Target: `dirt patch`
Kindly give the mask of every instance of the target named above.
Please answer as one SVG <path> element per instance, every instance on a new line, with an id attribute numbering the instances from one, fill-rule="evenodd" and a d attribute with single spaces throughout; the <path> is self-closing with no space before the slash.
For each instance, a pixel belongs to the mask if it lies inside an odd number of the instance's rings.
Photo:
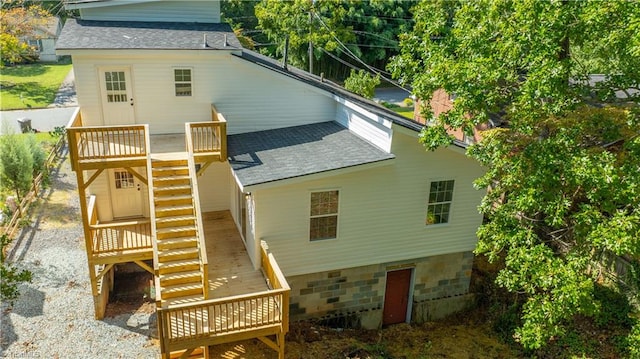
<path id="1" fill-rule="evenodd" d="M 114 288 L 110 295 L 109 301 L 105 313 L 105 317 L 113 317 L 117 315 L 128 313 L 153 313 L 155 310 L 155 303 L 151 300 L 149 295 L 153 276 L 147 272 L 128 272 L 124 273 L 117 273 L 114 277 Z"/>
<path id="2" fill-rule="evenodd" d="M 81 221 L 79 216 L 70 205 L 70 201 L 72 195 L 70 191 L 55 191 L 47 198 L 43 202 L 37 210 L 37 214 L 42 216 L 38 227 L 42 230 L 56 228 L 69 228 L 75 226 Z"/>
<path id="3" fill-rule="evenodd" d="M 513 358 L 521 355 L 514 351 L 506 344 L 499 341 L 493 332 L 489 323 L 476 322 L 477 315 L 470 314 L 447 318 L 446 320 L 419 325 L 400 324 L 379 330 L 359 330 L 324 327 L 310 323 L 292 323 L 286 345 L 286 357 L 300 359 L 362 359 L 385 358 L 407 359 L 418 358 L 475 358 L 480 359 Z M 246 341 L 216 346 L 211 348 L 212 358 L 237 359 L 248 358 L 276 358 L 275 352 L 257 340 Z"/>

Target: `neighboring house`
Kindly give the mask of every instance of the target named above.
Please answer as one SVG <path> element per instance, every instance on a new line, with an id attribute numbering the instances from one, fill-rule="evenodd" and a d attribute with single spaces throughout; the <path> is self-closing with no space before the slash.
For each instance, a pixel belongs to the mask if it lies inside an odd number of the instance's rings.
<path id="1" fill-rule="evenodd" d="M 62 25 L 58 17 L 50 17 L 42 24 L 37 26 L 33 37 L 24 39 L 25 42 L 36 49 L 39 55 L 39 62 L 57 62 L 58 58 L 55 45 L 58 37 L 62 29 Z"/>
<path id="2" fill-rule="evenodd" d="M 472 181 L 484 172 L 478 163 L 465 156 L 465 144 L 458 141 L 452 146 L 428 153 L 418 141 L 420 125 L 317 77 L 242 48 L 229 26 L 220 22 L 220 4 L 216 1 L 87 1 L 67 2 L 67 8 L 80 10 L 81 20 L 68 20 L 57 44 L 58 54 L 72 56 L 80 109 L 68 127 L 71 163 L 77 175 L 96 317 L 103 317 L 115 265 L 132 261 L 155 275 L 159 335 L 162 355 L 256 336 L 284 356 L 284 337 L 290 320 L 321 319 L 372 328 L 395 323 L 424 320 L 444 315 L 466 303 L 477 231 L 482 219 L 477 209 L 483 194 L 473 188 Z"/>

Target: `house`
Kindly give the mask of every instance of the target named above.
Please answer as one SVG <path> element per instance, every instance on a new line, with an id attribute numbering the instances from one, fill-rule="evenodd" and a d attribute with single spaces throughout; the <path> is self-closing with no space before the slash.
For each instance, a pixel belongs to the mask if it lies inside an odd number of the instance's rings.
<path id="1" fill-rule="evenodd" d="M 372 328 L 401 322 L 420 321 L 446 314 L 467 301 L 476 230 L 482 219 L 477 209 L 483 194 L 473 188 L 472 181 L 483 173 L 479 164 L 465 156 L 465 144 L 457 140 L 451 147 L 427 153 L 417 139 L 421 126 L 323 79 L 242 48 L 228 25 L 220 23 L 220 4 L 214 0 L 67 1 L 66 8 L 79 10 L 81 18 L 68 20 L 57 43 L 58 54 L 72 56 L 79 108 L 67 128 L 72 165 L 78 179 L 82 216 L 97 319 L 103 316 L 116 265 L 132 262 L 154 274 L 161 355 L 207 347 L 214 344 L 257 337 L 284 356 L 284 338 L 290 320 L 319 319 Z"/>
<path id="2" fill-rule="evenodd" d="M 58 62 L 58 57 L 56 54 L 56 42 L 62 28 L 62 24 L 59 18 L 54 16 L 52 16 L 47 18 L 36 26 L 34 36 L 29 38 L 24 39 L 25 42 L 36 49 L 39 56 L 39 62 Z"/>

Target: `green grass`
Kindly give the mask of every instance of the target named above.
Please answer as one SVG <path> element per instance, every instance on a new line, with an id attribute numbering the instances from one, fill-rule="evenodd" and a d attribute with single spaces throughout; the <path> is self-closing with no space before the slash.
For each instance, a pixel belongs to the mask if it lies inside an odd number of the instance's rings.
<path id="1" fill-rule="evenodd" d="M 72 65 L 70 64 L 31 64 L 29 65 L 20 65 L 13 67 L 6 67 L 1 69 L 0 80 L 0 110 L 20 109 L 29 108 L 41 108 L 46 107 L 54 101 L 56 93 L 61 83 L 70 70 Z"/>
<path id="2" fill-rule="evenodd" d="M 386 103 L 382 103 L 383 105 L 384 106 L 393 111 L 399 114 L 404 117 L 411 119 L 413 119 L 413 110 L 414 112 L 413 106 L 409 107 L 402 107 L 394 104 Z"/>

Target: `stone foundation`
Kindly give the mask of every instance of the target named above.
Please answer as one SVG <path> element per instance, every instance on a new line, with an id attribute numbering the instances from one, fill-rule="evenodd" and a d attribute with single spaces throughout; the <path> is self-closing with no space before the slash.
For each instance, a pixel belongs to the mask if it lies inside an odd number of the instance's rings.
<path id="1" fill-rule="evenodd" d="M 456 304 L 459 300 L 447 300 L 463 296 L 468 293 L 473 257 L 473 252 L 457 253 L 351 268 L 311 274 L 286 277 L 291 288 L 290 303 L 290 318 L 294 321 L 312 319 L 318 319 L 333 324 L 346 327 L 354 327 L 377 328 L 381 326 L 385 292 L 387 271 L 403 269 L 413 269 L 412 292 L 412 321 L 417 320 L 433 319 L 450 314 L 457 308 L 465 309 L 464 305 Z"/>

